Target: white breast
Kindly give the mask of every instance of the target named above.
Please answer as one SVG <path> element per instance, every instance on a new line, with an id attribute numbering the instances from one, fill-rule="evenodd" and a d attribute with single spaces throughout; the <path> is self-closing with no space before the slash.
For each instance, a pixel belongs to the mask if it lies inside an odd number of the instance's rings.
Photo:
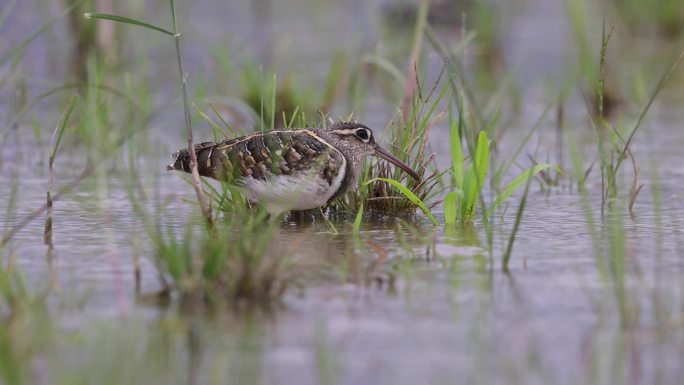
<path id="1" fill-rule="evenodd" d="M 324 206 L 340 187 L 345 177 L 347 164 L 346 158 L 341 155 L 342 163 L 338 173 L 330 185 L 326 179 L 320 178 L 320 169 L 313 169 L 292 175 L 282 175 L 273 177 L 266 180 L 259 180 L 247 177 L 240 182 L 250 202 L 259 202 L 265 204 L 269 212 L 276 214 L 291 210 L 306 210 Z"/>

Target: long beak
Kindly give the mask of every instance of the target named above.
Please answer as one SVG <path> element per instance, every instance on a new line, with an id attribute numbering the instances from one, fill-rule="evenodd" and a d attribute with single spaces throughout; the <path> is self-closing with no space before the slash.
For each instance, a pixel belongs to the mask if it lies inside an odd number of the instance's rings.
<path id="1" fill-rule="evenodd" d="M 417 181 L 420 182 L 422 178 L 412 168 L 400 160 L 393 156 L 388 152 L 379 146 L 376 146 L 374 155 L 391 163 L 400 168 L 406 172 Z"/>

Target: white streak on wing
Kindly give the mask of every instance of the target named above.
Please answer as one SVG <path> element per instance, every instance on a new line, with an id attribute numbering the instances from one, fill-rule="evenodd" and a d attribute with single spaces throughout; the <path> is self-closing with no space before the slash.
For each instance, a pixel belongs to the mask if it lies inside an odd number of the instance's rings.
<path id="1" fill-rule="evenodd" d="M 210 150 L 209 154 L 207 158 L 207 162 L 206 166 L 207 168 L 211 168 L 212 163 L 211 162 L 211 157 L 213 153 L 214 147 L 213 145 L 210 149 Z"/>
<path id="2" fill-rule="evenodd" d="M 240 182 L 247 194 L 249 200 L 253 202 L 261 202 L 265 204 L 270 212 L 277 213 L 290 210 L 306 210 L 324 206 L 340 187 L 345 177 L 347 162 L 345 157 L 341 155 L 342 163 L 338 173 L 330 184 L 324 179 L 320 177 L 320 169 L 314 169 L 294 175 L 282 175 L 264 180 L 259 180 L 251 178 L 243 178 Z"/>

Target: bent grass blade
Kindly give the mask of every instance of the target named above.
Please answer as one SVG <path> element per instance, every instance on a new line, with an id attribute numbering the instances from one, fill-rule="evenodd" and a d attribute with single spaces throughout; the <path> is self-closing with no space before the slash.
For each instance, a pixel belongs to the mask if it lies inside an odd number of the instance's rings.
<path id="1" fill-rule="evenodd" d="M 365 186 L 376 181 L 382 181 L 390 184 L 395 187 L 405 196 L 413 203 L 417 205 L 428 217 L 432 221 L 434 225 L 439 225 L 437 220 L 430 210 L 421 199 L 417 197 L 414 193 L 405 186 L 399 182 L 393 179 L 385 178 L 375 178 L 365 182 Z"/>
<path id="2" fill-rule="evenodd" d="M 121 16 L 109 14 L 93 13 L 86 13 L 82 16 L 87 19 L 95 19 L 108 20 L 128 24 L 134 25 L 161 32 L 170 36 L 176 36 L 173 32 L 157 26 L 138 20 L 133 19 Z"/>

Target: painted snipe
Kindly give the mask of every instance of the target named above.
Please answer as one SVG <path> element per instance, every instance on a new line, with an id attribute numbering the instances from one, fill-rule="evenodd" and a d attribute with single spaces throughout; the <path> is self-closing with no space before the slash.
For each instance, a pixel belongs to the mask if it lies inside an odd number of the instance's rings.
<path id="1" fill-rule="evenodd" d="M 377 144 L 371 130 L 363 124 L 348 122 L 339 122 L 327 128 L 321 129 L 307 128 L 269 131 L 217 142 L 205 142 L 195 146 L 199 174 L 242 187 L 250 202 L 259 202 L 267 206 L 268 211 L 277 213 L 289 210 L 306 210 L 323 206 L 357 185 L 363 157 L 373 155 L 388 161 L 406 172 L 418 181 L 421 177 L 406 164 L 389 153 Z M 190 172 L 190 157 L 186 148 L 173 154 L 174 161 L 166 169 Z"/>

